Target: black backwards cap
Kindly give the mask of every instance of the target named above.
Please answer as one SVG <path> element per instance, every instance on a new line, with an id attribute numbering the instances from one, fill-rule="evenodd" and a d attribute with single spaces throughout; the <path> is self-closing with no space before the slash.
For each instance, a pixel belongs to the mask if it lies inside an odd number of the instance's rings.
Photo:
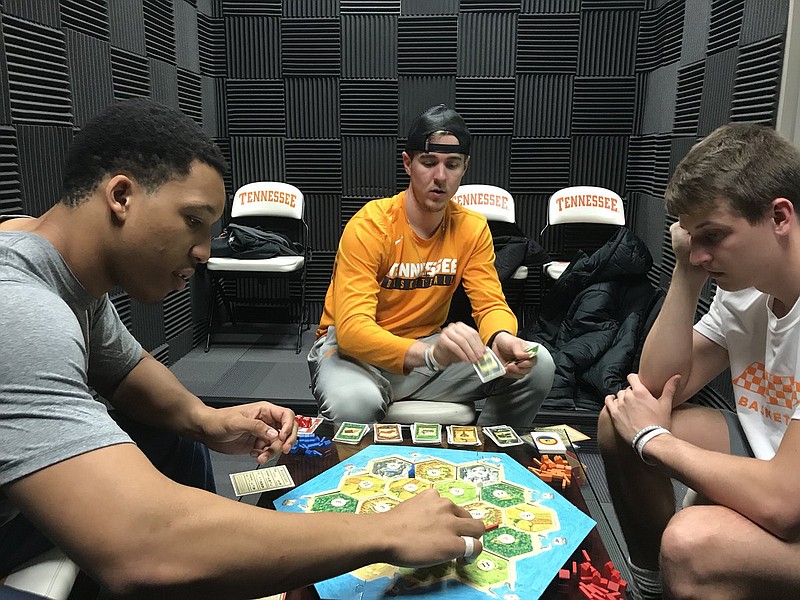
<path id="1" fill-rule="evenodd" d="M 405 148 L 406 152 L 419 151 L 431 152 L 460 153 L 468 156 L 470 152 L 471 136 L 464 120 L 456 111 L 443 104 L 439 104 L 426 110 L 415 118 L 409 130 Z M 458 139 L 459 144 L 451 144 L 431 143 L 428 139 L 431 134 L 440 131 L 447 131 Z"/>

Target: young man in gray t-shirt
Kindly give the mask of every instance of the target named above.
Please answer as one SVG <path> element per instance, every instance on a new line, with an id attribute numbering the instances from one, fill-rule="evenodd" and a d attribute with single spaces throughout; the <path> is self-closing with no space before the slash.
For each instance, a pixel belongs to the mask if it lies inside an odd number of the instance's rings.
<path id="1" fill-rule="evenodd" d="M 0 223 L 0 498 L 7 500 L 87 572 L 116 594 L 250 598 L 295 588 L 375 562 L 422 567 L 481 552 L 482 522 L 430 489 L 387 513 L 368 515 L 278 513 L 231 501 L 165 478 L 109 417 L 103 405 L 92 398 L 91 387 L 131 421 L 168 429 L 222 452 L 251 454 L 262 464 L 273 454 L 288 451 L 297 436 L 293 411 L 264 402 L 213 410 L 184 388 L 164 365 L 142 350 L 120 322 L 106 294 L 118 286 L 143 303 L 158 301 L 171 291 L 183 289 L 197 264 L 209 258 L 211 226 L 223 213 L 225 193 L 222 177 L 225 167 L 220 152 L 193 121 L 177 111 L 140 98 L 111 106 L 81 129 L 68 153 L 61 201 L 35 221 Z"/>

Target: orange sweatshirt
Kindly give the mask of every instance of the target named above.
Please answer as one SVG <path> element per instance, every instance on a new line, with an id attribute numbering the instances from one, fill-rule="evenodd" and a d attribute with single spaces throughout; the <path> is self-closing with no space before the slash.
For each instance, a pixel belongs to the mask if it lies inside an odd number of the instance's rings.
<path id="1" fill-rule="evenodd" d="M 507 330 L 516 334 L 517 320 L 505 301 L 494 265 L 495 258 L 492 239 L 485 217 L 451 201 L 441 227 L 429 240 L 421 239 L 408 225 L 405 209 L 405 190 L 394 197 L 370 201 L 347 223 L 341 238 L 317 336 L 324 335 L 330 325 L 334 325 L 340 351 L 346 355 L 394 372 L 402 373 L 405 355 L 416 339 L 436 333 L 446 319 L 454 292 L 462 280 L 473 310 L 473 315 L 484 343 L 498 330 Z"/>

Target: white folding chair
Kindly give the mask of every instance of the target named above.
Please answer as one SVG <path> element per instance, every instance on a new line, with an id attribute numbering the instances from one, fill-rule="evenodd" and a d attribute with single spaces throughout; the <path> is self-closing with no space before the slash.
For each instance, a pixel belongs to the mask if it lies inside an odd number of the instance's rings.
<path id="1" fill-rule="evenodd" d="M 459 204 L 484 215 L 494 232 L 503 229 L 503 226 L 493 227 L 493 223 L 502 223 L 513 224 L 515 228 L 508 228 L 517 233 L 514 198 L 509 192 L 502 188 L 496 186 L 481 184 L 468 184 L 460 186 L 454 195 L 452 200 Z M 512 280 L 525 280 L 528 275 L 528 267 L 522 264 L 512 275 Z"/>
<path id="2" fill-rule="evenodd" d="M 559 190 L 550 197 L 548 204 L 547 224 L 540 234 L 540 238 L 544 237 L 545 231 L 552 226 L 568 224 L 587 224 L 625 226 L 624 208 L 622 199 L 617 193 L 601 187 L 591 186 L 574 186 Z M 543 265 L 543 271 L 550 279 L 555 280 L 561 276 L 569 264 L 570 260 L 556 260 Z"/>
<path id="3" fill-rule="evenodd" d="M 251 306 L 268 305 L 286 305 L 295 307 L 297 322 L 297 335 L 296 352 L 300 353 L 303 331 L 309 328 L 308 315 L 305 299 L 306 273 L 310 255 L 308 226 L 305 220 L 305 205 L 303 193 L 295 186 L 281 182 L 253 182 L 240 187 L 234 195 L 231 210 L 231 222 L 260 227 L 283 234 L 303 248 L 302 253 L 296 256 L 278 256 L 260 259 L 241 259 L 225 257 L 211 257 L 207 264 L 211 287 L 207 320 L 208 328 L 205 351 L 209 351 L 213 330 L 213 320 L 217 296 L 222 299 L 232 323 L 236 323 L 236 304 L 243 304 Z M 237 291 L 233 293 L 223 284 L 223 280 L 240 280 L 254 278 L 259 280 L 278 279 L 283 293 L 280 297 L 246 297 Z M 299 302 L 291 300 L 298 294 L 291 294 L 290 282 L 299 284 Z"/>
<path id="4" fill-rule="evenodd" d="M 0 584 L 0 597 L 4 597 L 3 586 L 24 592 L 35 594 L 37 598 L 44 598 L 54 600 L 66 600 L 69 596 L 79 571 L 78 567 L 57 548 L 52 548 L 21 565 L 5 578 L 4 582 Z"/>

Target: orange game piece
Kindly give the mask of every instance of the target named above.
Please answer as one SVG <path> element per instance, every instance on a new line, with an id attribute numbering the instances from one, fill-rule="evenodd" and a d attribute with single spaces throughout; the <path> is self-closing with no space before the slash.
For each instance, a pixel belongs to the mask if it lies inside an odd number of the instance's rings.
<path id="1" fill-rule="evenodd" d="M 556 455 L 553 459 L 548 455 L 542 455 L 541 460 L 533 458 L 532 460 L 536 466 L 526 468 L 538 476 L 544 481 L 549 483 L 554 481 L 561 484 L 561 488 L 565 489 L 571 484 L 572 468 L 562 456 Z"/>

